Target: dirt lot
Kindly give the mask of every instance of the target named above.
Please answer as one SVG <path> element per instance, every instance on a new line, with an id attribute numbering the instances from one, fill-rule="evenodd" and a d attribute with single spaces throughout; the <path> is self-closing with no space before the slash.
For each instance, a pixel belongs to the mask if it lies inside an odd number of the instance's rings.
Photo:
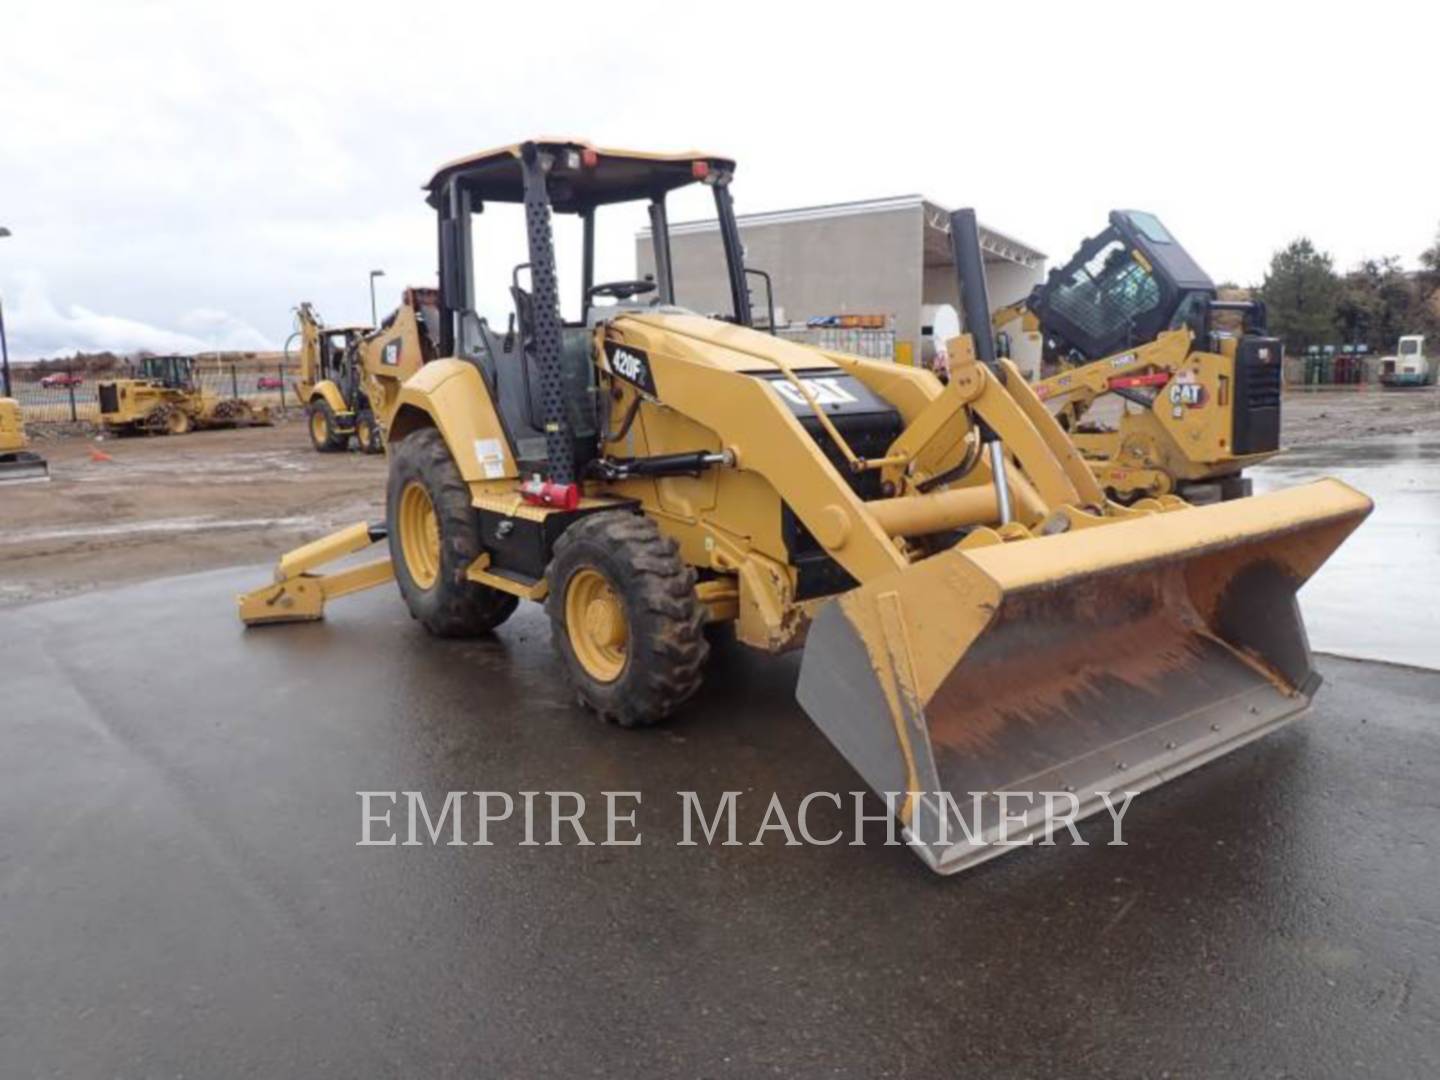
<path id="1" fill-rule="evenodd" d="M 37 439 L 37 446 L 51 461 L 53 482 L 0 487 L 0 607 L 68 594 L 107 584 L 265 561 L 338 525 L 382 516 L 385 459 L 354 454 L 319 455 L 310 448 L 303 424 L 292 421 L 272 428 L 197 433 L 181 438 L 103 440 L 77 436 Z M 1284 441 L 1292 449 L 1369 434 L 1398 435 L 1433 427 L 1440 401 L 1438 391 L 1388 392 L 1373 390 L 1292 391 L 1286 397 Z M 93 460 L 91 450 L 107 453 L 111 460 Z"/>
<path id="2" fill-rule="evenodd" d="M 1370 436 L 1392 436 L 1440 430 L 1440 388 L 1400 391 L 1387 391 L 1374 386 L 1368 388 L 1312 390 L 1300 388 L 1287 391 L 1284 401 L 1282 440 L 1285 446 L 1297 449 L 1334 440 L 1348 440 Z"/>
<path id="3" fill-rule="evenodd" d="M 36 438 L 34 446 L 50 460 L 52 482 L 0 486 L 0 606 L 65 595 L 100 586 L 225 566 L 263 562 L 333 527 L 383 515 L 384 457 L 354 454 L 318 454 L 311 449 L 304 424 L 292 421 L 269 428 L 200 432 L 176 438 L 95 439 L 91 437 Z M 95 461 L 92 450 L 110 457 Z"/>

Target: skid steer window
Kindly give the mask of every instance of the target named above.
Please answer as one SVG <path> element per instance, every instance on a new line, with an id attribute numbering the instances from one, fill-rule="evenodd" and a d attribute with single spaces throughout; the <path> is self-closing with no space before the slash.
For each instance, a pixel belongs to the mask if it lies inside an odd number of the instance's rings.
<path id="1" fill-rule="evenodd" d="M 1155 309 L 1162 301 L 1161 290 L 1152 273 L 1133 257 L 1123 242 L 1114 240 L 1072 273 L 1070 277 L 1053 290 L 1050 303 L 1054 310 L 1096 338 L 1107 338 L 1123 331 L 1141 315 Z"/>
<path id="2" fill-rule="evenodd" d="M 1152 214 L 1141 212 L 1134 212 L 1129 215 L 1131 221 L 1135 226 L 1146 238 L 1155 243 L 1169 244 L 1174 242 L 1172 237 L 1164 227 L 1157 217 Z"/>
<path id="3" fill-rule="evenodd" d="M 1186 325 L 1201 325 L 1206 308 L 1210 301 L 1210 295 L 1204 291 L 1190 291 L 1177 307 L 1175 313 L 1170 322 L 1169 329 L 1177 329 Z"/>

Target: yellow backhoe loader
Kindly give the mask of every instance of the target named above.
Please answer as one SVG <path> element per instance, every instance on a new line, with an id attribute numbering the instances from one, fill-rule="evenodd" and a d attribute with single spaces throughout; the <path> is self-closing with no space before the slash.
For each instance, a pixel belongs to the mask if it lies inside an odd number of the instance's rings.
<path id="1" fill-rule="evenodd" d="M 460 638 L 494 631 L 524 599 L 545 603 L 557 652 L 583 703 L 604 718 L 632 728 L 662 721 L 699 689 L 707 656 L 706 624 L 732 623 L 738 641 L 770 653 L 804 645 L 798 693 L 803 708 L 903 823 L 913 849 L 941 873 L 975 864 L 1045 830 L 1047 808 L 1011 794 L 1069 792 L 1080 816 L 1100 810 L 1111 792 L 1144 790 L 1260 736 L 1305 711 L 1318 685 L 1294 593 L 1371 510 L 1369 499 L 1336 480 L 1201 508 L 1167 496 L 1126 507 L 1109 501 L 1069 439 L 988 332 L 950 341 L 955 376 L 944 387 L 931 372 L 792 344 L 755 328 L 731 190 L 734 162 L 708 153 L 644 154 L 549 138 L 480 153 L 443 166 L 427 186 L 438 220 L 440 287 L 436 355 L 400 387 L 390 431 L 386 522 L 355 525 L 280 558 L 274 581 L 237 599 L 245 624 L 321 619 L 326 600 L 393 580 L 413 617 L 433 635 Z M 732 310 L 706 317 L 681 307 L 670 258 L 667 193 L 698 182 L 713 193 Z M 511 278 L 516 331 L 497 333 L 476 311 L 472 232 L 486 203 L 523 204 L 529 255 Z M 594 283 L 594 217 L 637 200 L 649 204 L 655 278 Z M 951 219 L 968 326 L 987 326 L 988 306 L 973 210 Z M 562 313 L 550 217 L 558 212 L 581 220 L 577 305 Z M 324 564 L 384 542 L 386 556 L 326 575 Z"/>
<path id="2" fill-rule="evenodd" d="M 1265 333 L 1265 310 L 1259 302 L 1219 300 L 1213 282 L 1153 214 L 1122 209 L 1111 213 L 1107 229 L 1084 242 L 1078 252 L 1026 298 L 995 313 L 991 322 L 997 329 L 1021 317 L 1025 332 L 1040 333 L 1044 358 L 1063 370 L 1034 384 L 1035 392 L 1057 416 L 1109 495 L 1123 501 L 1174 493 L 1196 503 L 1247 496 L 1251 489 L 1241 470 L 1279 452 L 1282 343 Z M 1240 317 L 1240 334 L 1217 330 L 1216 316 Z"/>
<path id="3" fill-rule="evenodd" d="M 312 304 L 304 302 L 296 309 L 297 329 L 290 340 L 300 339 L 299 368 L 296 391 L 306 409 L 312 445 L 321 453 L 347 450 L 352 436 L 362 453 L 381 453 L 384 448 L 384 432 L 400 383 L 434 355 L 429 349 L 433 335 L 423 326 L 427 312 L 436 319 L 438 295 L 434 289 L 409 288 L 404 291 L 401 305 L 376 329 L 359 326 L 326 327 Z"/>
<path id="4" fill-rule="evenodd" d="M 267 425 L 271 423 L 269 410 L 238 397 L 224 398 L 202 387 L 196 377 L 193 358 L 182 356 L 152 356 L 141 359 L 137 377 L 104 381 L 97 384 L 100 419 L 105 430 L 113 434 L 140 434 L 179 435 L 200 429 Z"/>

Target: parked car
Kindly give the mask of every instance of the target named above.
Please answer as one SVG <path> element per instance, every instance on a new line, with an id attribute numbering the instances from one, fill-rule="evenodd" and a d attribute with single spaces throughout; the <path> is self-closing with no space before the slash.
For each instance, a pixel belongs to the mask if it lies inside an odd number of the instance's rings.
<path id="1" fill-rule="evenodd" d="M 283 388 L 283 379 L 278 376 L 271 376 L 265 375 L 259 377 L 256 385 L 258 390 L 278 390 Z"/>
<path id="2" fill-rule="evenodd" d="M 66 388 L 78 386 L 84 382 L 82 376 L 71 373 L 59 372 L 44 376 L 40 381 L 41 387 L 46 389 L 57 388 Z"/>

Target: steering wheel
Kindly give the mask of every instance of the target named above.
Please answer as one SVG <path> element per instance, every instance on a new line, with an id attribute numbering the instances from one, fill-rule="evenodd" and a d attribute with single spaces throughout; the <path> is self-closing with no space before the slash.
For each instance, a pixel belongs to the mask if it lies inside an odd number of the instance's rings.
<path id="1" fill-rule="evenodd" d="M 623 301 L 633 297 L 655 291 L 657 285 L 654 280 L 624 280 L 593 285 L 589 291 L 590 297 L 603 297 Z"/>

